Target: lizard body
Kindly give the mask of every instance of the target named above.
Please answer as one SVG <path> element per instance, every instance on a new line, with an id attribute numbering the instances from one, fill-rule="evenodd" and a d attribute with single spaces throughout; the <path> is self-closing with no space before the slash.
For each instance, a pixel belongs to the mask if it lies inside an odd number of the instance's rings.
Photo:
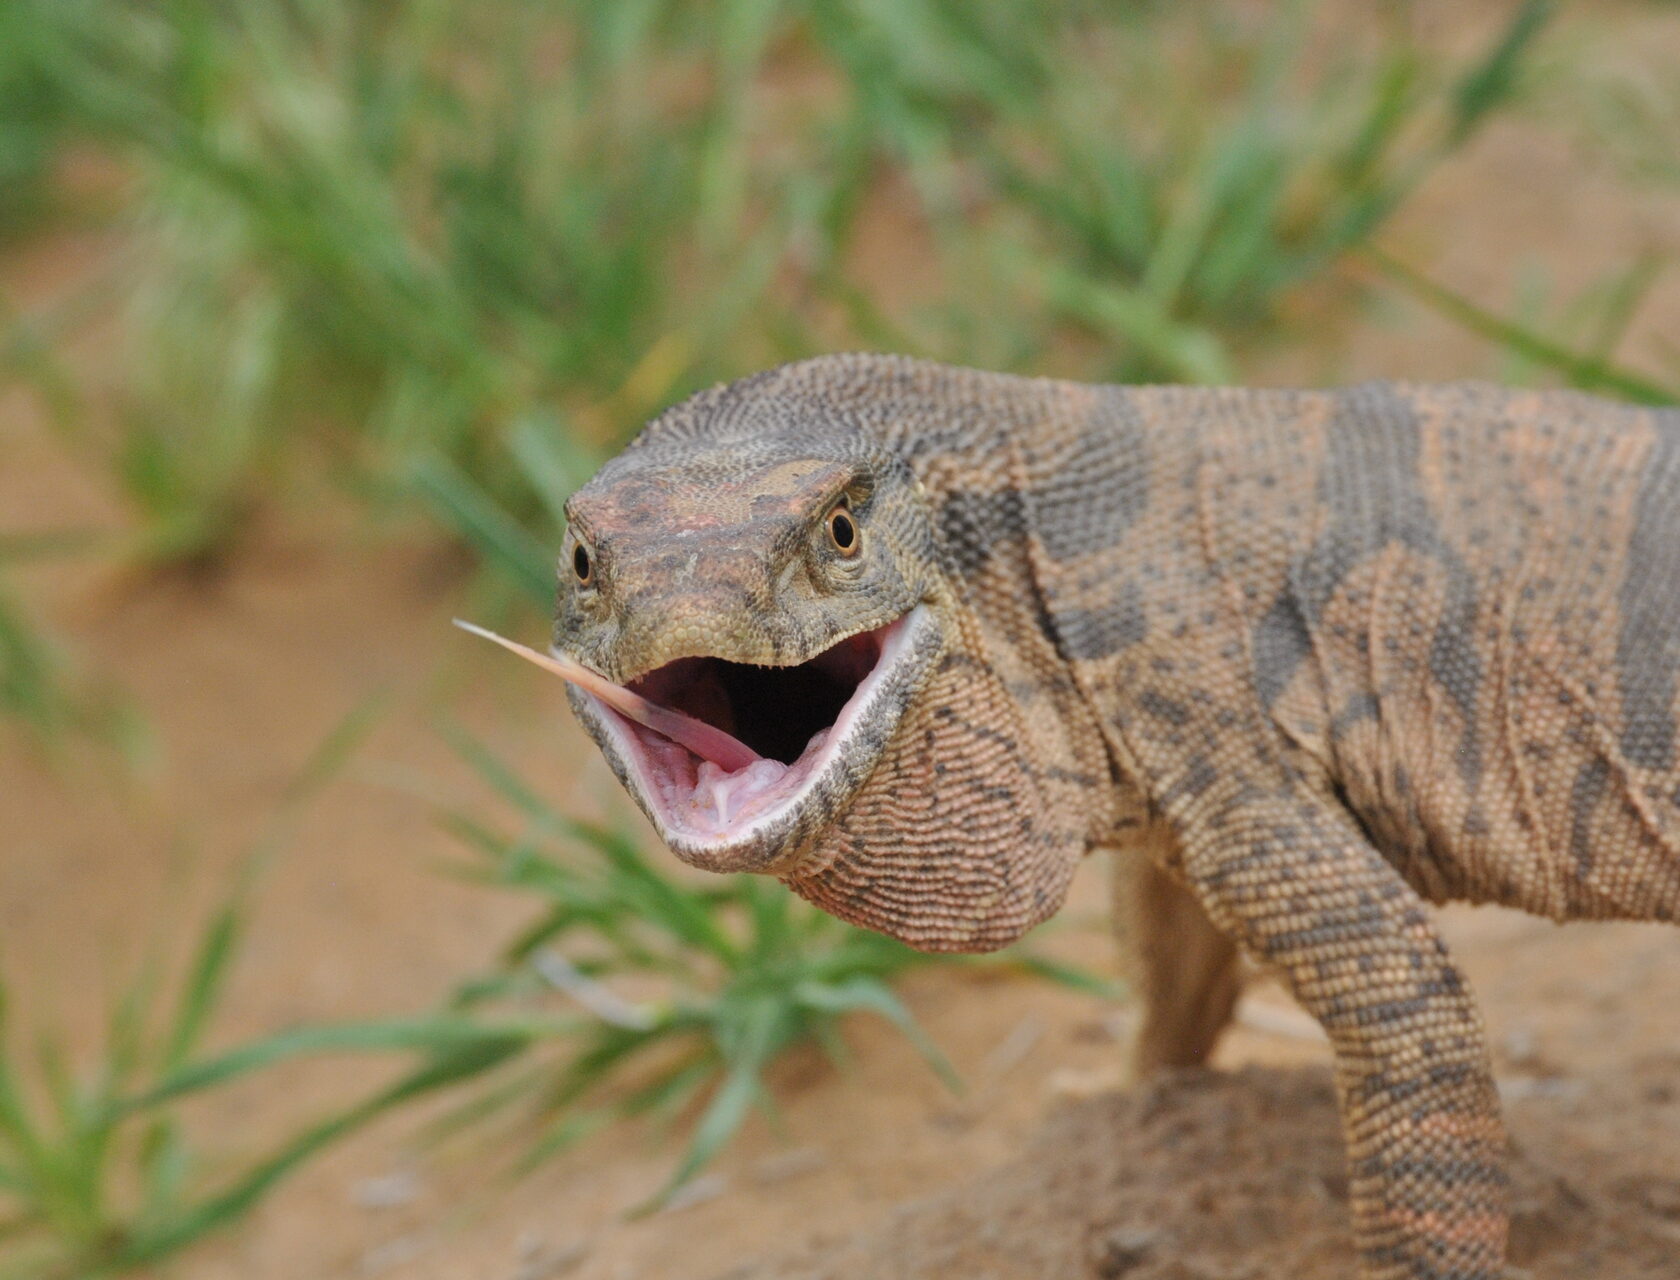
<path id="1" fill-rule="evenodd" d="M 572 689 L 573 706 L 673 850 L 696 866 L 772 873 L 828 911 L 932 949 L 997 948 L 1057 909 L 1078 859 L 1098 845 L 1116 849 L 1116 907 L 1129 968 L 1146 1009 L 1134 1054 L 1143 1069 L 1201 1061 L 1230 1015 L 1241 952 L 1277 968 L 1330 1036 L 1349 1151 L 1354 1222 L 1365 1280 L 1493 1280 L 1503 1269 L 1505 1226 L 1502 1123 L 1478 1011 L 1427 914 L 1425 901 L 1499 902 L 1556 918 L 1674 919 L 1680 907 L 1680 414 L 1618 406 L 1574 394 L 1372 384 L 1329 392 L 1100 387 L 988 374 L 886 356 L 833 356 L 784 367 L 698 395 L 657 419 L 572 500 L 554 648 L 649 698 L 732 732 L 764 759 L 729 776 Z"/>

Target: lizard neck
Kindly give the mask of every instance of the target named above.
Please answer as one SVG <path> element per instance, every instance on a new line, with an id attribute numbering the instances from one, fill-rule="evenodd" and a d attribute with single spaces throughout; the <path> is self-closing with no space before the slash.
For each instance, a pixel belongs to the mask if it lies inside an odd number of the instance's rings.
<path id="1" fill-rule="evenodd" d="M 1082 816 L 1087 845 L 1109 841 L 1116 831 L 1142 825 L 1148 812 L 1133 764 L 1104 723 L 1104 700 L 1078 670 L 1082 639 L 1068 631 L 1086 625 L 1126 631 L 1140 591 L 1125 586 L 1118 611 L 1104 594 L 1124 578 L 1125 529 L 1136 513 L 1150 458 L 1114 408 L 1125 400 L 1122 389 L 938 369 L 941 384 L 929 391 L 925 414 L 909 404 L 895 443 L 927 495 L 949 561 L 946 568 L 972 626 L 967 633 L 977 659 L 995 671 L 1018 708 L 1031 755 L 1056 806 Z M 1070 614 L 1064 567 L 1074 561 L 1092 596 L 1089 617 Z M 1155 445 L 1154 460 L 1167 451 Z"/>

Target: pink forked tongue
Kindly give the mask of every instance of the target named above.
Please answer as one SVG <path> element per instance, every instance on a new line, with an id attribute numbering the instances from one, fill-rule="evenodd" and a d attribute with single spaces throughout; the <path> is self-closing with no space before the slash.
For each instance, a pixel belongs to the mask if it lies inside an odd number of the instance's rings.
<path id="1" fill-rule="evenodd" d="M 546 655 L 466 621 L 455 619 L 453 624 L 470 633 L 492 641 L 532 663 L 588 691 L 626 717 L 675 742 L 731 774 L 758 762 L 759 755 L 726 732 L 692 717 L 657 704 L 565 657 Z"/>

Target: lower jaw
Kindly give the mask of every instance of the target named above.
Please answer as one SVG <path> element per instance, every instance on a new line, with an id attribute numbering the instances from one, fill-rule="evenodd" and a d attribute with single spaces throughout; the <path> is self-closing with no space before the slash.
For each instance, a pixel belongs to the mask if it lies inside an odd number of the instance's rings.
<path id="1" fill-rule="evenodd" d="M 816 815 L 832 812 L 831 784 L 816 770 L 784 765 L 787 778 L 798 778 L 785 803 L 753 814 L 733 827 L 685 822 L 682 815 L 692 797 L 665 798 L 661 783 L 645 763 L 635 759 L 636 748 L 629 740 L 639 730 L 598 701 L 590 710 L 595 723 L 592 729 L 623 784 L 652 823 L 662 842 L 683 862 L 703 870 L 723 873 L 744 872 L 781 875 L 795 865 L 811 842 Z"/>
<path id="2" fill-rule="evenodd" d="M 835 730 L 834 725 L 814 735 L 801 755 L 790 764 L 762 757 L 746 768 L 727 774 L 709 761 L 696 761 L 682 748 L 634 725 L 626 726 L 640 748 L 641 792 L 654 798 L 655 819 L 667 841 L 693 848 L 733 845 L 762 826 L 790 818 L 811 799 L 831 752 L 825 750 Z"/>
<path id="3" fill-rule="evenodd" d="M 893 696 L 894 685 L 906 680 L 919 684 L 935 652 L 927 607 L 921 605 L 885 629 L 881 657 L 832 724 L 814 737 L 796 761 L 786 765 L 762 759 L 758 763 L 781 773 L 760 795 L 770 797 L 731 817 L 725 797 L 725 821 L 717 821 L 715 793 L 702 794 L 707 783 L 720 780 L 726 785 L 741 774 L 701 779 L 700 770 L 716 768 L 696 762 L 684 749 L 626 720 L 587 693 L 578 693 L 588 705 L 590 726 L 621 779 L 654 824 L 662 839 L 684 862 L 709 870 L 786 874 L 796 866 L 817 831 L 868 773 L 873 762 L 857 759 L 855 736 L 871 708 L 881 714 L 880 698 Z M 674 754 L 671 768 L 661 770 L 656 757 L 662 752 L 680 753 L 691 763 L 685 772 Z M 692 773 L 698 786 L 684 780 Z"/>

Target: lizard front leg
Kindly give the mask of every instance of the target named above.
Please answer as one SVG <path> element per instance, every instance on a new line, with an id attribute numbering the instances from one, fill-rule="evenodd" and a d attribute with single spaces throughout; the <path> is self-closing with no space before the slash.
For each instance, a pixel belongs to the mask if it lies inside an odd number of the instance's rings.
<path id="1" fill-rule="evenodd" d="M 1322 1023 L 1333 1045 L 1337 1087 L 1349 1151 L 1352 1212 L 1364 1280 L 1494 1280 L 1502 1274 L 1506 1232 L 1504 1144 L 1498 1100 L 1478 1011 L 1419 897 L 1371 845 L 1352 818 L 1329 797 L 1300 782 L 1274 792 L 1244 786 L 1221 800 L 1210 792 L 1180 815 L 1184 874 L 1212 917 L 1257 958 L 1282 970 L 1302 1005 Z"/>
<path id="2" fill-rule="evenodd" d="M 1204 1065 L 1232 1015 L 1241 987 L 1241 957 L 1230 936 L 1215 926 L 1193 894 L 1162 868 L 1176 856 L 1176 838 L 1164 823 L 1151 822 L 1111 850 L 1113 915 L 1123 975 L 1141 1015 L 1128 1047 L 1131 1073 L 1139 1079 L 1164 1068 Z"/>

